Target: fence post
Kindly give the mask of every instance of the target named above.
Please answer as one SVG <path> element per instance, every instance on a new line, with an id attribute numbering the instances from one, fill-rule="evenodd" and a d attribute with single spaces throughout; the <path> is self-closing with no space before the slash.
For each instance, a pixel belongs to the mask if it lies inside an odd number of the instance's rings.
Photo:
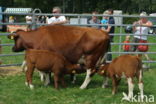
<path id="1" fill-rule="evenodd" d="M 34 30 L 36 27 L 35 14 L 33 11 L 32 18 L 32 25 L 31 23 L 32 27 L 31 29 Z"/>
<path id="2" fill-rule="evenodd" d="M 120 29 L 120 34 L 122 34 L 122 32 L 123 26 L 122 28 L 123 22 L 123 18 L 122 16 Z M 119 43 L 122 43 L 122 35 L 120 35 L 119 38 Z M 121 50 L 122 48 L 121 49 L 122 45 L 119 45 L 119 52 L 123 51 Z M 120 55 L 120 54 L 119 53 L 119 55 Z"/>

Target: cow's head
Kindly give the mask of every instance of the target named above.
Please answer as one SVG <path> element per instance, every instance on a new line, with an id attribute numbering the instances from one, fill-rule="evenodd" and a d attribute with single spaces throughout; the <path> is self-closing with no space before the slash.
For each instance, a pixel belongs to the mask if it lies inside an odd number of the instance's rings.
<path id="1" fill-rule="evenodd" d="M 12 49 L 13 52 L 19 52 L 24 50 L 25 49 L 24 44 L 24 42 L 21 36 L 21 34 L 23 31 L 24 30 L 19 30 L 17 31 L 12 33 L 8 35 L 8 38 L 12 40 L 14 40 L 14 45 Z"/>

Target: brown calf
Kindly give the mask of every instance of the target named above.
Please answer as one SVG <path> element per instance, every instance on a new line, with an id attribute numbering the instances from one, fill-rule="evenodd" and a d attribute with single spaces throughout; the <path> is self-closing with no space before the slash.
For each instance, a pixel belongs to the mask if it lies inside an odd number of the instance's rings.
<path id="1" fill-rule="evenodd" d="M 64 85 L 65 87 L 64 78 L 64 74 L 79 73 L 80 65 L 75 64 L 71 64 L 61 55 L 55 52 L 44 50 L 38 50 L 30 49 L 26 51 L 26 58 L 25 56 L 26 60 L 27 68 L 28 68 L 26 72 L 26 85 L 29 85 L 31 89 L 33 88 L 32 81 L 32 77 L 34 69 L 36 68 L 40 71 L 42 71 L 46 73 L 53 72 L 54 74 L 54 85 L 56 89 L 58 89 L 59 83 L 60 81 L 63 87 Z"/>
<path id="2" fill-rule="evenodd" d="M 139 57 L 138 56 L 126 55 L 121 55 L 123 56 L 119 56 L 119 57 L 114 59 L 110 64 L 107 64 L 103 66 L 102 65 L 98 72 L 98 74 L 103 75 L 101 76 L 106 76 L 106 78 L 109 77 L 112 79 L 112 84 L 113 88 L 112 90 L 112 94 L 116 94 L 115 93 L 117 89 L 117 87 L 120 81 L 123 76 L 126 77 L 128 84 L 129 90 L 128 97 L 125 93 L 122 94 L 126 95 L 123 99 L 126 100 L 131 100 L 131 99 L 133 96 L 133 89 L 134 87 L 133 80 L 135 76 L 139 81 L 138 85 L 140 90 L 141 98 L 143 101 L 143 89 L 142 72 L 142 66 L 141 68 L 142 63 Z M 106 81 L 103 85 L 104 88 L 107 84 L 107 83 Z"/>

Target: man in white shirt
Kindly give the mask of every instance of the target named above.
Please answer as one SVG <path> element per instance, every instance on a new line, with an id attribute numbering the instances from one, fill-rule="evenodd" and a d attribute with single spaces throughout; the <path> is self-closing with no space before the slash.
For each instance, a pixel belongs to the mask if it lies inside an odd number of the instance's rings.
<path id="1" fill-rule="evenodd" d="M 47 18 L 47 24 L 56 25 L 63 24 L 67 23 L 67 21 L 65 17 L 66 16 L 56 16 L 58 15 L 51 17 L 52 18 Z M 61 13 L 61 9 L 58 7 L 54 7 L 52 11 L 52 13 L 60 14 Z"/>
<path id="2" fill-rule="evenodd" d="M 26 23 L 31 23 L 32 21 L 32 16 L 28 15 L 24 18 L 26 19 Z"/>

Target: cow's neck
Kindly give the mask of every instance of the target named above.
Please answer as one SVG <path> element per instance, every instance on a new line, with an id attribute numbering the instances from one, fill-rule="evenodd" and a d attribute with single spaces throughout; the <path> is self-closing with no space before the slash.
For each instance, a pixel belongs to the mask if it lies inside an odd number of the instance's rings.
<path id="1" fill-rule="evenodd" d="M 40 37 L 39 39 L 37 35 L 39 34 L 33 34 L 29 33 L 31 34 L 25 34 L 23 39 L 24 43 L 23 45 L 26 49 L 33 48 L 31 49 L 36 49 L 38 45 L 36 44 L 39 44 L 42 39 Z"/>

